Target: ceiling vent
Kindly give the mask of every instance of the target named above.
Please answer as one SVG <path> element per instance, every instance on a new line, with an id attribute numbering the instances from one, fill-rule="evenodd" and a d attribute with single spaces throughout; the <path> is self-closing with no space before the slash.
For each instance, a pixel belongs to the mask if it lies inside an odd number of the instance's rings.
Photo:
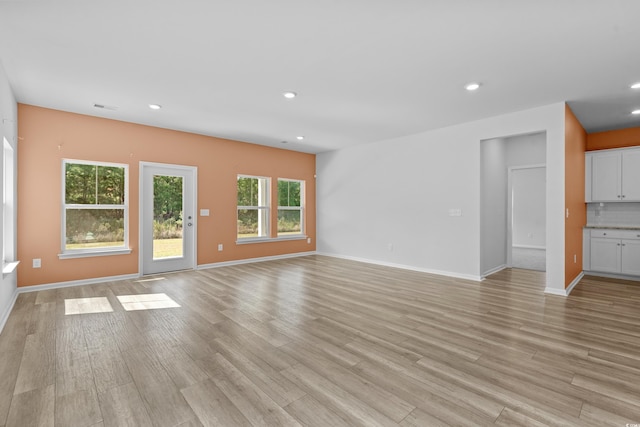
<path id="1" fill-rule="evenodd" d="M 96 108 L 108 110 L 114 111 L 118 109 L 119 108 L 115 106 L 111 106 L 102 104 L 94 103 L 93 107 L 94 106 Z"/>

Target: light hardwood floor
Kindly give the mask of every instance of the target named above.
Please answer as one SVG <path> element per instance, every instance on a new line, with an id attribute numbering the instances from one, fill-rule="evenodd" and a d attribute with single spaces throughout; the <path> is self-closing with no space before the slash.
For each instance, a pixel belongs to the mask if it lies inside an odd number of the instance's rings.
<path id="1" fill-rule="evenodd" d="M 568 298 L 543 294 L 544 273 L 522 270 L 505 270 L 480 283 L 318 256 L 156 276 L 133 280 L 21 294 L 0 337 L 0 426 L 278 426 L 295 425 L 438 426 L 442 425 L 617 426 L 640 422 L 640 284 L 606 279 L 585 278 Z M 179 307 L 157 308 L 174 301 Z"/>

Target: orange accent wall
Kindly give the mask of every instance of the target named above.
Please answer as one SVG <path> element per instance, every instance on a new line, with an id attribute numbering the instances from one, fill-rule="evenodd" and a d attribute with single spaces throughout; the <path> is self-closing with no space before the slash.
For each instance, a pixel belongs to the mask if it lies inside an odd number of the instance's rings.
<path id="1" fill-rule="evenodd" d="M 635 146 L 640 146 L 640 127 L 639 127 L 608 131 L 589 134 L 587 136 L 586 150 L 589 151 L 605 149 L 621 148 Z"/>
<path id="2" fill-rule="evenodd" d="M 569 107 L 565 104 L 565 206 L 570 212 L 569 218 L 565 218 L 565 287 L 569 286 L 574 279 L 582 272 L 583 260 L 583 228 L 586 224 L 586 205 L 584 197 L 585 191 L 585 152 L 587 144 L 587 136 L 586 132 Z M 574 263 L 574 254 L 577 258 Z"/>
<path id="3" fill-rule="evenodd" d="M 198 167 L 198 209 L 210 209 L 210 217 L 198 217 L 197 242 L 197 265 L 312 251 L 316 250 L 315 155 L 107 119 L 87 116 L 20 104 L 18 108 L 18 248 L 18 259 L 22 260 L 18 270 L 18 287 L 132 274 L 138 273 L 139 162 L 143 161 L 194 166 Z M 122 163 L 129 164 L 129 243 L 132 254 L 58 260 L 61 249 L 61 214 L 62 158 Z M 306 240 L 283 241 L 236 245 L 236 178 L 238 174 L 272 177 L 272 189 L 277 188 L 277 178 L 305 180 L 305 233 L 312 239 L 309 245 Z M 34 258 L 42 259 L 42 268 L 34 269 L 31 265 Z M 277 216 L 272 214 L 272 230 L 276 230 Z M 219 243 L 225 245 L 222 252 L 216 251 Z"/>

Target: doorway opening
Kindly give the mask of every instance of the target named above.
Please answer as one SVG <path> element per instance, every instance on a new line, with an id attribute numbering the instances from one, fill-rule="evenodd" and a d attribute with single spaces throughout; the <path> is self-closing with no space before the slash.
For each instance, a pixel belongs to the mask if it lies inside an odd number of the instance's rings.
<path id="1" fill-rule="evenodd" d="M 546 267 L 546 132 L 536 133 L 489 139 L 481 141 L 481 211 L 480 250 L 481 276 L 484 277 L 508 267 L 523 268 L 545 271 Z"/>
<path id="2" fill-rule="evenodd" d="M 531 165 L 526 166 L 509 167 L 508 191 L 508 213 L 509 227 L 507 235 L 508 246 L 507 251 L 507 267 L 518 268 L 542 271 L 546 271 L 546 165 Z"/>

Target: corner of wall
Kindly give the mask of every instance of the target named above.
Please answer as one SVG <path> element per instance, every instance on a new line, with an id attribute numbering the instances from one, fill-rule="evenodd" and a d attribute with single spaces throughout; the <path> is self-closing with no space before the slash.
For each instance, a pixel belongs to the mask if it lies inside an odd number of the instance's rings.
<path id="1" fill-rule="evenodd" d="M 6 139 L 17 153 L 17 103 L 3 65 L 0 59 L 0 144 L 5 137 Z M 3 275 L 0 284 L 0 331 L 1 331 L 15 301 L 17 294 L 17 284 L 16 273 Z M 15 253 L 16 244 L 15 240 L 16 232 L 15 220 L 16 216 L 14 210 L 13 253 Z M 0 188 L 4 188 L 4 170 L 0 175 Z M 3 233 L 2 227 L 0 227 L 0 243 L 4 244 L 5 237 Z M 0 162 L 2 168 L 4 168 L 3 162 Z"/>
<path id="2" fill-rule="evenodd" d="M 565 288 L 570 287 L 576 278 L 582 274 L 583 256 L 582 250 L 583 240 L 583 229 L 586 224 L 586 204 L 584 200 L 585 176 L 585 165 L 584 156 L 587 146 L 587 134 L 569 106 L 565 104 L 565 207 L 567 214 L 565 218 Z"/>

